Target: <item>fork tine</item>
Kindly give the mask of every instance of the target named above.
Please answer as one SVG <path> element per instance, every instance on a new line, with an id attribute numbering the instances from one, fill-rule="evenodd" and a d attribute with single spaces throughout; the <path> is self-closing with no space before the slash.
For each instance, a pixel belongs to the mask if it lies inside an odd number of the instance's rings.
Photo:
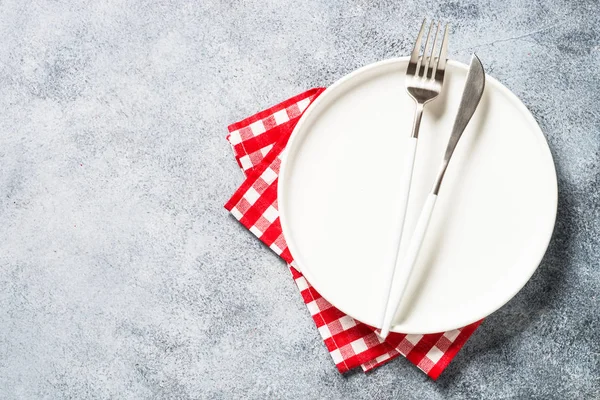
<path id="1" fill-rule="evenodd" d="M 430 54 L 428 56 L 427 53 L 427 48 L 425 55 L 427 55 L 427 59 L 424 70 L 424 77 L 427 79 L 431 78 L 435 75 L 429 74 L 429 72 L 432 72 L 429 68 L 433 59 L 434 59 L 434 53 L 436 48 L 438 35 L 441 23 L 439 21 L 438 23 L 435 32 Z M 433 21 L 432 23 L 432 29 L 433 27 Z"/>
<path id="2" fill-rule="evenodd" d="M 423 21 L 418 35 L 412 52 L 411 55 L 410 62 L 413 63 L 417 63 L 421 46 L 421 42 L 425 27 L 426 23 L 426 19 L 423 20 Z"/>
<path id="3" fill-rule="evenodd" d="M 422 66 L 429 62 L 429 57 L 426 55 L 429 53 L 430 45 L 430 39 L 434 23 L 434 21 L 432 21 L 429 28 L 425 44 L 425 47 L 424 52 L 422 57 L 420 57 L 420 62 L 421 66 Z M 420 67 L 418 64 L 417 67 L 417 74 L 418 76 L 422 76 L 420 72 Z M 425 68 L 424 70 L 423 77 L 426 73 L 426 69 Z"/>
<path id="4" fill-rule="evenodd" d="M 446 24 L 444 32 L 444 34 L 442 42 L 440 49 L 437 67 L 437 70 L 444 71 L 446 66 L 448 49 L 449 24 Z"/>

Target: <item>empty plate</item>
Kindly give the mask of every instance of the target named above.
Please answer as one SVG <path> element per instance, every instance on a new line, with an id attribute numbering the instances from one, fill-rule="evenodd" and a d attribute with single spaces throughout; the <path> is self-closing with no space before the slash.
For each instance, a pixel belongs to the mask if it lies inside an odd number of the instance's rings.
<path id="1" fill-rule="evenodd" d="M 336 307 L 358 320 L 376 327 L 381 324 L 385 307 L 390 267 L 395 261 L 394 241 L 398 234 L 398 203 L 405 145 L 410 135 L 415 105 L 406 93 L 404 83 L 407 58 L 384 60 L 352 72 L 327 89 L 307 110 L 293 132 L 281 170 L 278 189 L 279 208 L 284 235 L 297 266 L 315 288 Z M 506 303 L 524 286 L 539 264 L 549 243 L 555 220 L 557 204 L 557 183 L 553 161 L 545 138 L 530 112 L 507 88 L 488 75 L 483 97 L 457 148 L 446 174 L 421 252 L 395 319 L 392 331 L 421 334 L 452 330 L 484 318 Z M 449 62 L 442 94 L 426 106 L 422 122 L 402 247 L 403 252 L 439 167 L 457 111 L 468 67 L 458 62 Z"/>

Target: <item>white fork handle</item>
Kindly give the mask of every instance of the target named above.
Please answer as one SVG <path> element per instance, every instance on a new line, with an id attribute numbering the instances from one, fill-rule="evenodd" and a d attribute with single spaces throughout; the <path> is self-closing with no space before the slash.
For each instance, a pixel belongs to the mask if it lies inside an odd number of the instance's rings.
<path id="1" fill-rule="evenodd" d="M 394 254 L 397 259 L 399 253 L 407 207 L 409 198 L 415 158 L 418 139 L 414 137 L 410 137 L 404 151 L 405 151 L 405 158 L 400 181 L 400 195 L 398 208 L 400 212 L 397 222 L 396 229 L 397 235 L 395 236 L 396 240 L 394 243 Z M 386 275 L 386 285 L 383 292 L 387 295 L 386 300 L 388 300 L 390 295 L 396 267 L 396 261 L 395 261 L 389 265 Z"/>
<path id="2" fill-rule="evenodd" d="M 419 216 L 416 227 L 410 240 L 406 255 L 403 258 L 397 257 L 396 262 L 395 271 L 385 312 L 380 337 L 385 338 L 388 336 L 392 322 L 406 289 L 413 268 L 416 261 L 427 230 L 434 207 L 438 196 L 432 193 L 428 197 Z"/>

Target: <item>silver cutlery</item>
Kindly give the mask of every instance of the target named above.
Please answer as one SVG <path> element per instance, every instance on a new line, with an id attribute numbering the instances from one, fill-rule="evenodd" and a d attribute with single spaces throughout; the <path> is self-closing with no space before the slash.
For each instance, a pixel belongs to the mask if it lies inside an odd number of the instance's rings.
<path id="1" fill-rule="evenodd" d="M 388 335 L 392 322 L 404 293 L 413 268 L 418 256 L 438 195 L 444 177 L 448 166 L 457 144 L 479 103 L 485 87 L 485 75 L 483 67 L 477 56 L 473 54 L 460 104 L 449 141 L 437 177 L 418 218 L 417 224 L 408 246 L 406 254 L 399 263 L 397 262 L 382 326 L 381 335 L 384 339 Z"/>
<path id="2" fill-rule="evenodd" d="M 430 22 L 423 53 L 421 54 L 422 41 L 426 26 L 426 19 L 422 24 L 412 51 L 406 73 L 405 83 L 408 94 L 412 97 L 416 104 L 415 113 L 411 135 L 407 142 L 405 163 L 400 182 L 400 190 L 401 196 L 399 208 L 400 212 L 398 223 L 399 231 L 395 244 L 396 259 L 389 272 L 389 285 L 386 289 L 389 298 L 399 261 L 399 253 L 407 205 L 409 197 L 420 126 L 425 104 L 433 100 L 440 94 L 444 79 L 448 47 L 448 25 L 445 26 L 442 40 L 437 53 L 436 51 L 441 23 Z M 385 318 L 383 324 L 387 324 Z M 431 40 L 433 34 L 433 44 Z"/>

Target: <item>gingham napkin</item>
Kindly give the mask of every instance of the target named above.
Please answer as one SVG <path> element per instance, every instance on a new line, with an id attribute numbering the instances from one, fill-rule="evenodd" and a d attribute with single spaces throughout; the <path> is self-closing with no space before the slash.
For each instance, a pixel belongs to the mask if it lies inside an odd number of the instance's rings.
<path id="1" fill-rule="evenodd" d="M 365 372 L 377 367 L 398 356 L 402 355 L 433 379 L 437 378 L 480 324 L 481 320 L 460 329 L 437 334 L 411 335 L 392 333 L 384 340 L 375 332 L 375 328 L 355 320 L 334 307 L 316 292 L 294 265 L 293 258 L 288 249 L 282 233 L 277 206 L 277 184 L 282 152 L 299 118 L 315 98 L 323 92 L 325 88 L 314 88 L 227 127 L 230 133 L 227 138 L 232 146 L 235 157 L 247 178 L 225 206 L 227 210 L 266 245 L 286 261 L 308 309 L 338 370 L 342 373 L 360 366 Z"/>

